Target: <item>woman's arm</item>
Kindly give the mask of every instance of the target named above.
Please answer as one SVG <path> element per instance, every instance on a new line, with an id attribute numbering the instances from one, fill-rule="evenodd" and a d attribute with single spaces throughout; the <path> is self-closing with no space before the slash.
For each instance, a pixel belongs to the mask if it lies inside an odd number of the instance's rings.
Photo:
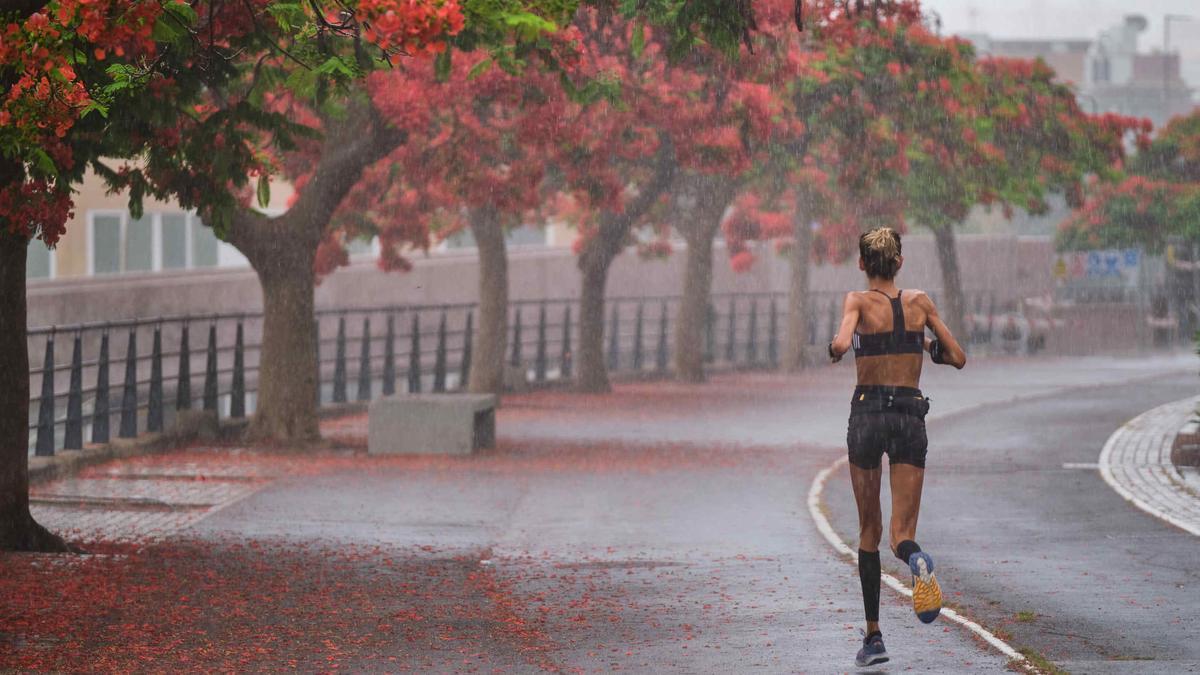
<path id="1" fill-rule="evenodd" d="M 843 316 L 837 333 L 828 347 L 831 360 L 835 363 L 841 360 L 842 356 L 851 348 L 853 333 L 859 322 L 860 312 L 859 300 L 856 293 L 852 292 L 847 294 L 843 304 Z"/>
<path id="2" fill-rule="evenodd" d="M 958 369 L 962 369 L 966 363 L 966 357 L 965 353 L 949 329 L 940 318 L 937 308 L 930 297 L 924 293 L 917 298 L 918 302 L 926 314 L 926 325 L 934 333 L 936 340 L 926 340 L 925 345 L 926 350 L 933 356 L 936 348 L 940 353 L 940 363 L 953 366 Z"/>

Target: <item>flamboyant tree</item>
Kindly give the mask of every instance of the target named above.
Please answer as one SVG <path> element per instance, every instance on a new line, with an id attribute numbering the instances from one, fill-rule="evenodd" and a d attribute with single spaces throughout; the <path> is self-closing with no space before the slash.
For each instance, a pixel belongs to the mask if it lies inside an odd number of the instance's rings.
<path id="1" fill-rule="evenodd" d="M 206 88 L 237 76 L 226 57 L 241 50 L 261 50 L 267 45 L 252 24 L 236 20 L 204 3 L 114 1 L 97 4 L 78 0 L 26 1 L 0 7 L 5 34 L 0 46 L 0 122 L 0 276 L 0 375 L 6 383 L 0 394 L 0 549 L 41 550 L 65 548 L 63 542 L 33 522 L 28 509 L 27 435 L 29 370 L 26 340 L 25 281 L 26 247 L 32 245 L 53 246 L 62 234 L 72 208 L 71 188 L 90 168 L 115 185 L 120 182 L 104 161 L 108 158 L 136 157 L 158 139 L 149 130 L 186 112 Z M 228 114 L 232 124 L 267 123 L 246 109 Z M 138 213 L 145 186 L 137 182 L 130 193 L 131 210 Z M 289 127 L 280 121 L 280 133 L 286 135 Z M 196 39 L 202 32 L 212 39 Z"/>
<path id="2" fill-rule="evenodd" d="M 432 240 L 467 228 L 474 237 L 479 255 L 479 317 L 469 391 L 497 393 L 501 392 L 508 309 L 506 230 L 536 222 L 544 175 L 563 125 L 579 110 L 554 71 L 534 64 L 515 73 L 490 63 L 492 56 L 464 54 L 455 59 L 449 72 L 439 76 L 431 64 L 414 64 L 402 70 L 375 74 L 368 83 L 373 103 L 388 122 L 408 135 L 407 142 L 369 169 L 351 194 L 338 217 L 339 234 L 325 244 L 337 249 L 349 238 L 380 237 L 383 269 L 408 269 L 407 250 L 427 248 Z M 557 34 L 555 65 L 568 70 L 577 59 L 572 29 Z"/>
<path id="3" fill-rule="evenodd" d="M 1142 247 L 1153 253 L 1161 252 L 1170 237 L 1180 237 L 1191 242 L 1200 241 L 1200 111 L 1171 120 L 1148 145 L 1144 146 L 1128 163 L 1127 174 L 1118 182 L 1092 181 L 1085 202 L 1060 228 L 1057 244 L 1061 249 L 1078 250 L 1115 247 Z"/>
<path id="4" fill-rule="evenodd" d="M 120 0 L 100 3 L 77 0 L 25 0 L 0 7 L 5 34 L 0 50 L 0 79 L 6 92 L 0 100 L 0 189 L 5 196 L 0 217 L 0 334 L 6 342 L 0 353 L 0 372 L 11 385 L 0 394 L 0 548 L 33 549 L 63 547 L 62 542 L 38 526 L 29 515 L 25 424 L 28 418 L 28 356 L 25 341 L 25 254 L 31 238 L 53 247 L 71 211 L 71 188 L 90 168 L 115 189 L 127 190 L 131 211 L 139 214 L 144 194 L 173 197 L 186 206 L 202 207 L 220 233 L 228 233 L 230 214 L 241 207 L 237 191 L 251 173 L 268 171 L 271 162 L 252 141 L 267 137 L 276 147 L 287 148 L 304 129 L 263 105 L 265 93 L 280 87 L 320 94 L 357 77 L 363 67 L 403 55 L 434 49 L 463 22 L 457 0 L 366 0 L 326 6 L 322 1 L 255 0 L 241 3 Z M 460 36 L 485 46 L 496 45 L 520 21 L 540 26 L 527 4 L 513 0 L 467 11 L 477 22 Z M 125 158 L 137 161 L 118 168 L 111 164 Z"/>
<path id="5" fill-rule="evenodd" d="M 229 55 L 270 49 L 272 44 L 254 24 L 207 3 L 117 1 L 102 3 L 58 0 L 9 3 L 0 11 L 5 33 L 0 49 L 0 80 L 6 93 L 0 99 L 0 190 L 5 195 L 0 204 L 0 334 L 5 342 L 0 351 L 0 373 L 9 384 L 0 393 L 0 549 L 62 549 L 63 543 L 36 524 L 29 515 L 27 468 L 28 369 L 25 302 L 25 250 L 34 238 L 51 247 L 62 234 L 72 207 L 71 189 L 90 168 L 115 187 L 130 187 L 130 209 L 137 213 L 147 185 L 110 169 L 108 159 L 140 157 L 150 145 L 165 140 L 158 131 L 191 114 L 190 106 L 208 89 L 239 77 Z M 198 120 L 198 132 L 211 135 L 223 124 L 273 126 L 283 139 L 292 131 L 286 121 L 247 107 L 231 111 L 221 120 Z M 230 163 L 215 169 L 243 175 L 252 165 Z M 309 28 L 299 22 L 280 34 L 296 36 Z"/>
<path id="6" fill-rule="evenodd" d="M 269 87 L 282 83 L 288 94 L 287 108 L 306 107 L 321 140 L 317 146 L 300 146 L 278 135 L 228 128 L 220 140 L 244 154 L 257 157 L 298 151 L 306 157 L 297 163 L 282 157 L 282 164 L 309 164 L 300 174 L 302 184 L 293 207 L 279 216 L 267 217 L 245 202 L 225 196 L 246 181 L 213 182 L 207 167 L 215 158 L 204 154 L 187 157 L 166 149 L 151 149 L 147 182 L 155 189 L 179 194 L 183 185 L 192 185 L 192 193 L 179 201 L 199 209 L 220 234 L 244 254 L 258 274 L 264 291 L 264 320 L 257 410 L 250 430 L 253 436 L 301 442 L 317 438 L 315 344 L 311 330 L 302 330 L 311 321 L 317 250 L 335 228 L 333 215 L 367 168 L 403 146 L 412 130 L 383 115 L 368 90 L 335 86 L 346 79 L 355 80 L 390 66 L 387 56 L 435 54 L 433 72 L 441 80 L 452 72 L 451 47 L 482 52 L 501 69 L 515 75 L 532 65 L 563 69 L 563 41 L 555 34 L 568 23 L 581 3 L 550 0 L 539 2 L 462 3 L 434 0 L 417 3 L 395 1 L 404 6 L 430 4 L 439 9 L 428 21 L 441 22 L 437 40 L 404 39 L 405 24 L 361 20 L 353 14 L 321 19 L 321 25 L 351 36 L 340 51 L 332 50 L 318 68 L 302 68 L 285 54 L 245 55 L 244 93 L 234 87 L 212 92 L 211 115 L 219 116 L 258 95 L 257 82 Z M 745 15 L 724 16 L 712 25 L 684 17 L 678 10 L 679 0 L 660 1 L 622 9 L 629 14 L 657 12 L 659 20 L 672 24 L 677 44 L 689 44 L 697 29 L 714 39 L 730 41 L 744 32 Z M 499 322 L 490 310 L 479 329 L 493 331 Z M 363 48 L 367 40 L 392 50 L 381 53 Z M 480 356 L 479 378 L 489 372 L 491 361 Z M 488 271 L 499 275 L 504 271 L 493 263 Z M 397 69 L 418 64 L 397 62 Z M 486 232 L 478 240 L 489 241 Z"/>
<path id="7" fill-rule="evenodd" d="M 933 231 L 943 279 L 944 315 L 950 328 L 960 334 L 965 330 L 965 303 L 954 232 L 976 204 L 1001 206 L 1006 213 L 1016 206 L 1034 213 L 1046 211 L 1046 198 L 1053 193 L 1065 194 L 1070 204 L 1078 205 L 1083 180 L 1089 175 L 1108 177 L 1123 158 L 1125 134 L 1144 131 L 1143 121 L 1114 115 L 1093 116 L 1082 113 L 1069 86 L 1054 81 L 1054 72 L 1042 62 L 992 58 L 976 62 L 972 50 L 961 44 L 955 58 L 938 79 L 924 79 L 924 94 L 932 93 L 940 99 L 930 115 L 911 116 L 904 121 L 914 138 L 913 169 L 909 179 L 910 217 Z"/>
<path id="8" fill-rule="evenodd" d="M 809 12 L 812 29 L 806 41 L 766 43 L 782 52 L 776 59 L 795 66 L 780 85 L 788 114 L 795 117 L 794 130 L 780 138 L 767 154 L 749 194 L 740 199 L 724 227 L 734 270 L 745 270 L 755 261 L 746 243 L 752 240 L 772 240 L 790 259 L 788 314 L 783 366 L 794 371 L 805 365 L 809 318 L 813 308 L 809 292 L 810 261 L 815 258 L 836 261 L 847 257 L 861 228 L 881 224 L 902 227 L 903 201 L 902 179 L 907 170 L 908 137 L 900 131 L 896 118 L 908 102 L 899 81 L 902 62 L 918 68 L 923 55 L 908 43 L 927 40 L 915 3 L 895 3 L 876 13 L 855 13 L 836 3 L 814 3 Z"/>

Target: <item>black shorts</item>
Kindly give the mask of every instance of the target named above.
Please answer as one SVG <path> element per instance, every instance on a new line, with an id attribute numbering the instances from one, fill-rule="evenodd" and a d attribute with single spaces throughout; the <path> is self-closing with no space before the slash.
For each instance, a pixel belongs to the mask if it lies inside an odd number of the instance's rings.
<path id="1" fill-rule="evenodd" d="M 908 464 L 924 469 L 928 445 L 925 423 L 925 417 L 929 409 L 929 402 L 918 389 L 904 387 L 860 386 L 856 388 L 852 401 L 847 436 L 849 460 L 854 466 L 868 470 L 881 467 L 883 453 L 888 454 L 890 464 Z"/>

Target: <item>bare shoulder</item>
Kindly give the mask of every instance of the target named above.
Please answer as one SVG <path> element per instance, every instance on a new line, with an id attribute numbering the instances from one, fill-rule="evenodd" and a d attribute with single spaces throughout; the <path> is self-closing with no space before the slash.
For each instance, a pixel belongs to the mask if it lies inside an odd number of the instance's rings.
<path id="1" fill-rule="evenodd" d="M 904 289 L 903 294 L 912 303 L 923 308 L 932 309 L 934 305 L 932 298 L 924 291 L 920 289 Z"/>

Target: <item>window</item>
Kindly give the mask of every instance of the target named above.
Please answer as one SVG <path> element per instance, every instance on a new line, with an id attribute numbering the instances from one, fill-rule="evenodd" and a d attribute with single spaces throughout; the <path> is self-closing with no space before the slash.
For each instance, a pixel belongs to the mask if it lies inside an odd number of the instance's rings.
<path id="1" fill-rule="evenodd" d="M 52 253 L 41 240 L 31 238 L 27 250 L 27 260 L 26 277 L 30 279 L 39 279 L 52 278 L 54 274 Z"/>
<path id="2" fill-rule="evenodd" d="M 154 223 L 152 214 L 144 214 L 141 218 L 127 222 L 124 240 L 124 271 L 148 271 L 154 269 L 153 251 Z"/>
<path id="3" fill-rule="evenodd" d="M 215 267 L 218 263 L 218 240 L 210 227 L 205 226 L 198 216 L 193 215 L 189 219 L 191 224 L 192 240 L 192 260 L 191 267 Z"/>
<path id="4" fill-rule="evenodd" d="M 188 224 L 188 219 L 187 215 L 180 213 L 161 214 L 161 268 L 165 270 L 182 269 L 187 268 Z"/>
<path id="5" fill-rule="evenodd" d="M 94 216 L 92 224 L 92 265 L 94 274 L 104 274 L 120 272 L 123 268 L 121 257 L 121 251 L 123 216 L 117 215 L 103 214 Z"/>
<path id="6" fill-rule="evenodd" d="M 547 231 L 545 227 L 529 226 L 520 227 L 507 229 L 505 238 L 507 247 L 540 246 L 547 246 Z M 444 240 L 447 249 L 453 249 L 476 248 L 475 238 L 469 228 L 464 228 Z"/>
<path id="7" fill-rule="evenodd" d="M 127 212 L 90 212 L 89 244 L 90 248 L 89 264 L 92 274 L 105 274 L 185 269 L 217 266 L 220 258 L 219 241 L 211 229 L 205 226 L 198 216 L 181 212 L 145 212 L 141 218 L 135 219 Z"/>

